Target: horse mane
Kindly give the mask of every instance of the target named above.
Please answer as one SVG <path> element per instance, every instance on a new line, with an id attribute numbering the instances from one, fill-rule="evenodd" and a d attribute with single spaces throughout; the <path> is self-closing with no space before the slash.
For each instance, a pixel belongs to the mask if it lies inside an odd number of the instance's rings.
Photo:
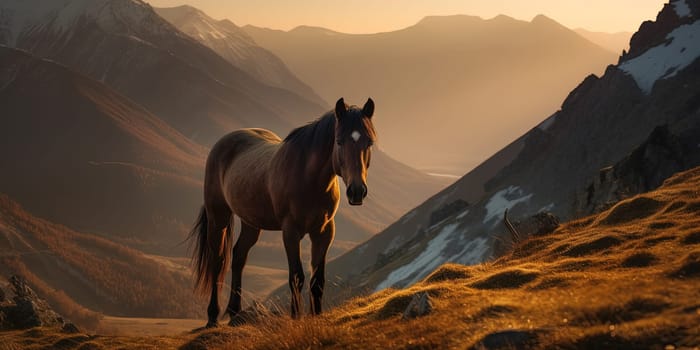
<path id="1" fill-rule="evenodd" d="M 298 147 L 305 150 L 313 149 L 328 150 L 333 146 L 335 139 L 335 128 L 336 118 L 333 111 L 329 111 L 318 119 L 291 131 L 284 140 L 284 143 Z"/>

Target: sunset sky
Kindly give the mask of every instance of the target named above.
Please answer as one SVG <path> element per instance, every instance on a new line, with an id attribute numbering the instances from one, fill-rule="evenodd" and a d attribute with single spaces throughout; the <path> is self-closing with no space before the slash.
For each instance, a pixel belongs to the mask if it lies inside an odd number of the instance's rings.
<path id="1" fill-rule="evenodd" d="M 219 19 L 228 18 L 238 25 L 252 24 L 258 26 L 287 30 L 300 25 L 318 26 L 346 33 L 370 33 L 395 30 L 412 25 L 427 15 L 467 14 L 490 18 L 501 13 L 518 19 L 529 20 L 539 13 L 552 18 L 570 28 L 583 28 L 595 31 L 615 32 L 622 31 L 635 32 L 642 20 L 653 19 L 666 1 L 660 0 L 477 0 L 301 0 L 294 1 L 278 0 L 145 0 L 156 7 L 169 7 L 187 4 L 200 8 L 213 17 Z"/>

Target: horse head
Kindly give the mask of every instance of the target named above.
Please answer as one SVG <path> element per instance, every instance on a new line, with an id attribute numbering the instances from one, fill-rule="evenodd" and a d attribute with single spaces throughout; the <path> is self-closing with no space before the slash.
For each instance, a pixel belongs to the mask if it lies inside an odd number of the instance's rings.
<path id="1" fill-rule="evenodd" d="M 376 135 L 372 121 L 374 110 L 374 102 L 370 97 L 362 108 L 346 105 L 342 97 L 337 102 L 335 108 L 336 123 L 335 128 L 335 144 L 333 152 L 333 167 L 336 174 L 341 177 L 347 189 L 346 194 L 351 205 L 361 205 L 368 193 L 368 189 L 366 180 L 371 158 L 371 147 L 376 140 Z"/>

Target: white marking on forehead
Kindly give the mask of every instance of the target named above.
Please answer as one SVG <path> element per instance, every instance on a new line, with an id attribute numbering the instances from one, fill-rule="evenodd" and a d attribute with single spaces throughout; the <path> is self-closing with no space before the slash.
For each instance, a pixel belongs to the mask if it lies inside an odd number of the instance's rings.
<path id="1" fill-rule="evenodd" d="M 351 133 L 352 140 L 353 139 L 357 143 L 361 136 L 361 133 L 356 130 Z"/>

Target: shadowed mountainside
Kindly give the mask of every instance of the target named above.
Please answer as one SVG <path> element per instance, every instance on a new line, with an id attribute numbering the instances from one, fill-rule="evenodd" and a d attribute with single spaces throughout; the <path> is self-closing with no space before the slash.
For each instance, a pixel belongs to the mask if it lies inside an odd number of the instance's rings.
<path id="1" fill-rule="evenodd" d="M 142 107 L 98 82 L 82 76 L 56 63 L 34 57 L 25 52 L 0 46 L 0 65 L 3 69 L 0 78 L 0 105 L 4 107 L 0 124 L 4 134 L 0 141 L 0 164 L 12 171 L 0 171 L 0 190 L 21 203 L 31 211 L 54 222 L 60 222 L 80 231 L 97 232 L 142 248 L 170 251 L 184 238 L 201 198 L 201 181 L 206 153 L 204 148 L 192 142 Z M 153 242 L 170 242 L 169 247 L 153 247 Z"/>
<path id="2" fill-rule="evenodd" d="M 11 348 L 30 342 L 37 348 L 69 340 L 75 344 L 87 344 L 146 348 L 292 349 L 307 348 L 352 349 L 393 349 L 440 348 L 497 349 L 604 348 L 627 349 L 654 348 L 692 348 L 700 343 L 700 306 L 696 300 L 700 275 L 700 167 L 672 177 L 658 190 L 623 201 L 603 213 L 564 224 L 551 234 L 534 237 L 514 247 L 512 252 L 495 261 L 474 266 L 445 265 L 411 288 L 399 291 L 388 289 L 370 296 L 356 299 L 319 317 L 291 320 L 287 317 L 267 316 L 251 324 L 167 337 L 119 337 L 62 335 L 50 329 L 5 333 L 5 344 Z M 432 308 L 427 315 L 402 321 L 402 313 L 418 292 L 427 292 Z"/>
<path id="3" fill-rule="evenodd" d="M 601 48 L 545 16 L 537 16 L 530 23 L 502 16 L 486 20 L 471 16 L 427 17 L 411 27 L 393 32 L 355 35 L 340 33 L 321 28 L 301 26 L 287 32 L 247 26 L 242 28 L 260 45 L 275 53 L 303 80 L 328 101 L 334 101 L 338 93 L 350 100 L 363 99 L 368 95 L 382 102 L 382 118 L 377 120 L 378 127 L 383 131 L 381 145 L 390 153 L 406 164 L 433 172 L 461 175 L 540 121 L 541 116 L 551 114 L 566 95 L 585 75 L 601 72 L 607 64 L 613 63 L 617 55 Z"/>

